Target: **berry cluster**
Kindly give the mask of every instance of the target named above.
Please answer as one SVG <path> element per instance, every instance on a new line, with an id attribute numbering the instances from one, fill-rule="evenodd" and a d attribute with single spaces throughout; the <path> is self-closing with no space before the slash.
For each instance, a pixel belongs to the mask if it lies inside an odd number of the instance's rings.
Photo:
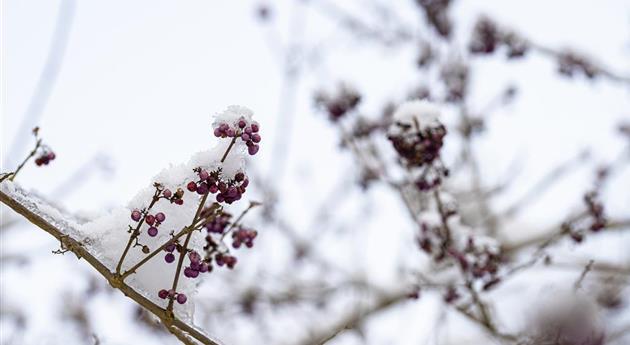
<path id="1" fill-rule="evenodd" d="M 204 273 L 212 271 L 212 267 L 207 261 L 203 260 L 200 254 L 193 250 L 188 255 L 190 261 L 190 265 L 184 268 L 184 275 L 189 278 L 197 278 L 200 273 Z"/>
<path id="2" fill-rule="evenodd" d="M 576 74 L 580 73 L 584 74 L 587 78 L 592 79 L 600 72 L 588 59 L 573 52 L 566 51 L 561 53 L 558 57 L 558 72 L 563 75 L 568 77 L 572 77 Z"/>
<path id="3" fill-rule="evenodd" d="M 39 155 L 35 160 L 35 164 L 38 166 L 47 165 L 53 160 L 57 157 L 56 156 L 54 152 L 47 148 L 46 148 L 41 151 Z"/>
<path id="4" fill-rule="evenodd" d="M 490 54 L 494 52 L 499 45 L 504 45 L 507 49 L 507 58 L 515 58 L 524 56 L 528 48 L 526 41 L 520 37 L 513 33 L 507 33 L 500 31 L 494 22 L 487 18 L 483 17 L 477 21 L 475 26 L 471 40 L 469 44 L 469 51 L 474 54 Z"/>
<path id="5" fill-rule="evenodd" d="M 183 199 L 184 191 L 180 188 L 178 188 L 174 194 L 170 189 L 164 189 L 162 193 L 163 198 L 167 199 L 169 201 L 178 205 L 183 205 Z"/>
<path id="6" fill-rule="evenodd" d="M 164 299 L 172 299 L 176 300 L 179 304 L 183 304 L 187 302 L 187 297 L 186 295 L 182 293 L 178 293 L 172 289 L 167 290 L 163 289 L 158 292 L 158 294 L 159 298 Z"/>
<path id="7" fill-rule="evenodd" d="M 585 234 L 589 231 L 598 232 L 605 228 L 607 221 L 604 212 L 603 204 L 597 199 L 597 192 L 589 192 L 584 196 L 584 200 L 587 210 L 587 218 L 585 222 L 580 221 L 568 222 L 563 223 L 561 227 L 563 232 L 569 235 L 574 242 L 581 243 L 584 239 Z"/>
<path id="8" fill-rule="evenodd" d="M 165 221 L 166 217 L 164 213 L 160 212 L 154 215 L 149 214 L 147 211 L 141 211 L 136 209 L 131 212 L 131 219 L 136 222 L 139 222 L 144 215 L 144 222 L 149 225 L 147 232 L 149 236 L 153 237 L 157 236 L 158 232 L 158 228 L 161 224 L 161 223 Z"/>
<path id="9" fill-rule="evenodd" d="M 393 147 L 404 160 L 408 166 L 416 166 L 418 167 L 432 163 L 437 158 L 440 156 L 440 151 L 443 145 L 443 139 L 446 134 L 446 128 L 440 123 L 432 126 L 426 126 L 422 128 L 414 128 L 410 125 L 404 124 L 396 124 L 403 130 L 399 133 L 394 135 L 389 135 L 388 138 L 392 143 Z"/>
<path id="10" fill-rule="evenodd" d="M 425 14 L 428 23 L 436 30 L 438 34 L 445 38 L 450 36 L 452 29 L 452 24 L 450 19 L 448 16 L 448 10 L 452 2 L 451 0 L 416 0 L 417 5 L 421 7 Z"/>
<path id="11" fill-rule="evenodd" d="M 226 181 L 221 180 L 221 169 L 209 173 L 205 170 L 199 168 L 195 170 L 198 174 L 199 180 L 195 181 L 190 181 L 187 185 L 187 189 L 192 192 L 196 192 L 201 195 L 204 195 L 208 193 L 216 194 L 216 201 L 231 204 L 236 201 L 241 199 L 242 195 L 246 192 L 246 188 L 249 184 L 249 181 L 243 172 L 239 172 L 233 178 Z"/>
<path id="12" fill-rule="evenodd" d="M 253 242 L 257 235 L 257 231 L 249 229 L 241 228 L 232 233 L 232 247 L 236 249 L 240 248 L 243 243 L 248 248 L 253 248 Z"/>
<path id="13" fill-rule="evenodd" d="M 361 97 L 355 89 L 343 85 L 337 90 L 336 94 L 332 95 L 324 92 L 318 92 L 315 97 L 315 103 L 322 108 L 325 109 L 328 114 L 331 121 L 335 122 L 342 118 L 346 114 L 357 107 L 361 100 Z"/>
<path id="14" fill-rule="evenodd" d="M 217 253 L 215 257 L 215 262 L 216 260 L 217 265 L 222 266 L 226 265 L 229 269 L 233 269 L 237 262 L 237 258 L 234 256 L 227 254 L 221 253 Z"/>
<path id="15" fill-rule="evenodd" d="M 467 240 L 464 248 L 457 248 L 452 241 L 445 239 L 442 227 L 437 225 L 431 226 L 424 222 L 421 225 L 421 230 L 417 238 L 417 243 L 421 250 L 432 256 L 433 260 L 440 262 L 449 257 L 455 261 L 464 275 L 470 280 L 480 281 L 484 290 L 488 290 L 501 281 L 498 274 L 501 258 L 499 250 L 492 246 L 476 241 L 471 235 Z"/>
<path id="16" fill-rule="evenodd" d="M 225 230 L 230 223 L 230 218 L 231 220 L 232 215 L 226 212 L 222 212 L 222 213 L 216 216 L 209 222 L 205 226 L 208 233 L 223 234 Z"/>
<path id="17" fill-rule="evenodd" d="M 250 155 L 254 155 L 259 151 L 259 147 L 258 143 L 260 143 L 261 139 L 259 132 L 260 128 L 257 122 L 248 123 L 246 119 L 242 118 L 234 125 L 231 125 L 227 123 L 222 123 L 214 129 L 214 134 L 216 137 L 223 138 L 229 137 L 236 138 L 240 137 L 246 144 L 248 148 L 248 152 Z"/>

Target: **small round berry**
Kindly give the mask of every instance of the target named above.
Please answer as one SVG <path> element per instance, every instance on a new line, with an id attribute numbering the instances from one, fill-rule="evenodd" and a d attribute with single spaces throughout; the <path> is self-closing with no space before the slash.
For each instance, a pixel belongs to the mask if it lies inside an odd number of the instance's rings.
<path id="1" fill-rule="evenodd" d="M 176 249 L 176 245 L 173 243 L 169 243 L 165 248 L 166 251 L 168 252 L 172 252 Z"/>
<path id="2" fill-rule="evenodd" d="M 207 183 L 203 182 L 197 188 L 197 193 L 201 195 L 204 195 L 208 193 L 209 189 Z"/>
<path id="3" fill-rule="evenodd" d="M 244 129 L 244 133 L 249 134 L 247 135 L 251 135 L 253 132 L 251 127 L 248 127 Z"/>
<path id="4" fill-rule="evenodd" d="M 183 199 L 178 199 L 173 202 L 178 205 L 182 205 L 184 203 Z"/>
<path id="5" fill-rule="evenodd" d="M 211 184 L 213 185 L 210 185 L 209 189 L 210 193 L 215 194 L 218 190 L 218 188 L 216 184 Z"/>
<path id="6" fill-rule="evenodd" d="M 215 128 L 213 134 L 214 132 L 215 137 L 220 137 L 222 133 L 223 132 L 219 129 L 221 128 Z"/>
<path id="7" fill-rule="evenodd" d="M 147 215 L 145 218 L 146 223 L 150 225 L 153 225 L 155 222 L 155 216 L 151 215 Z"/>
<path id="8" fill-rule="evenodd" d="M 230 137 L 235 137 L 236 133 L 234 130 L 235 129 L 229 128 L 227 131 L 227 136 Z"/>
<path id="9" fill-rule="evenodd" d="M 197 184 L 194 182 L 192 181 L 187 184 L 187 189 L 192 192 L 195 192 L 197 189 Z"/>
<path id="10" fill-rule="evenodd" d="M 238 127 L 242 129 L 242 128 L 246 127 L 247 124 L 245 120 L 241 119 L 240 119 L 238 123 Z"/>
<path id="11" fill-rule="evenodd" d="M 154 237 L 158 234 L 158 229 L 155 227 L 150 227 L 147 232 L 149 236 Z"/>
<path id="12" fill-rule="evenodd" d="M 179 304 L 183 304 L 186 303 L 187 299 L 186 295 L 182 293 L 179 293 L 177 296 L 177 301 Z"/>
<path id="13" fill-rule="evenodd" d="M 261 136 L 257 133 L 253 133 L 255 134 L 252 134 L 251 138 L 254 143 L 259 143 L 261 140 Z"/>
<path id="14" fill-rule="evenodd" d="M 204 273 L 209 271 L 210 266 L 205 262 L 201 263 L 201 264 L 199 268 L 199 272 Z"/>
<path id="15" fill-rule="evenodd" d="M 145 254 L 147 254 L 151 251 L 150 250 L 148 246 L 144 245 L 142 248 L 142 252 Z"/>
<path id="16" fill-rule="evenodd" d="M 245 177 L 244 173 L 240 172 L 238 172 L 235 176 L 235 180 L 239 182 L 243 181 Z"/>
<path id="17" fill-rule="evenodd" d="M 254 155 L 258 152 L 259 148 L 259 146 L 257 145 L 253 145 L 248 147 L 248 152 L 250 155 Z"/>
<path id="18" fill-rule="evenodd" d="M 169 253 L 165 255 L 165 260 L 167 263 L 171 263 L 174 262 L 175 258 L 174 254 L 173 253 Z"/>
<path id="19" fill-rule="evenodd" d="M 165 214 L 161 212 L 160 212 L 156 214 L 155 217 L 156 220 L 161 223 L 162 222 L 164 222 L 166 217 L 165 218 Z"/>
<path id="20" fill-rule="evenodd" d="M 244 133 L 241 135 L 241 139 L 244 141 L 249 141 L 250 139 L 250 135 L 246 133 Z"/>
<path id="21" fill-rule="evenodd" d="M 56 157 L 55 153 L 53 152 L 49 152 L 47 156 L 47 158 L 51 161 L 55 159 Z"/>
<path id="22" fill-rule="evenodd" d="M 166 299 L 168 297 L 169 293 L 167 290 L 163 289 L 158 292 L 158 297 L 162 299 Z"/>
<path id="23" fill-rule="evenodd" d="M 166 198 L 171 198 L 172 196 L 173 195 L 171 190 L 167 189 L 166 188 L 163 192 L 163 196 Z"/>
<path id="24" fill-rule="evenodd" d="M 137 222 L 138 221 L 140 220 L 141 216 L 141 214 L 139 210 L 133 210 L 131 214 L 131 219 Z"/>
<path id="25" fill-rule="evenodd" d="M 258 123 L 253 123 L 251 124 L 252 132 L 254 132 L 255 133 L 259 131 L 259 127 Z"/>

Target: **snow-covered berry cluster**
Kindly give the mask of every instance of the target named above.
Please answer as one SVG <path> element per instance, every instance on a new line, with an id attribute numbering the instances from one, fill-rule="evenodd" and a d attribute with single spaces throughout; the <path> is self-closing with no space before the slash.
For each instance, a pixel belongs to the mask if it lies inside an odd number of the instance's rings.
<path id="1" fill-rule="evenodd" d="M 247 145 L 249 155 L 255 155 L 259 150 L 259 145 L 261 138 L 259 131 L 261 126 L 256 122 L 250 122 L 242 116 L 237 122 L 232 124 L 224 122 L 219 124 L 218 126 L 214 128 L 214 134 L 216 137 L 223 138 L 229 137 L 234 138 L 240 138 Z"/>
<path id="2" fill-rule="evenodd" d="M 35 163 L 37 166 L 48 165 L 50 162 L 56 158 L 56 154 L 53 151 L 48 148 L 43 148 L 39 154 L 39 156 L 35 159 Z"/>
<path id="3" fill-rule="evenodd" d="M 440 151 L 443 146 L 443 140 L 447 132 L 445 127 L 438 121 L 439 111 L 436 107 L 425 101 L 412 101 L 404 104 L 399 107 L 394 114 L 394 122 L 391 127 L 388 137 L 398 154 L 408 167 L 419 167 L 430 164 L 440 156 Z"/>
<path id="4" fill-rule="evenodd" d="M 361 95 L 352 87 L 345 85 L 340 85 L 335 92 L 331 94 L 321 91 L 315 95 L 315 104 L 327 112 L 331 121 L 335 122 L 341 119 L 345 115 L 357 107 L 361 100 Z"/>

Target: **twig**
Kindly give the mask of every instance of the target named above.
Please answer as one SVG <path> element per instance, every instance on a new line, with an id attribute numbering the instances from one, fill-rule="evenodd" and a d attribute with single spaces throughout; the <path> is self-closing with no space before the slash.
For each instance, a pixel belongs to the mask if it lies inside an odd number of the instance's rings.
<path id="1" fill-rule="evenodd" d="M 185 323 L 164 309 L 152 302 L 134 289 L 122 281 L 118 275 L 111 271 L 82 245 L 82 243 L 75 239 L 27 208 L 0 190 L 0 201 L 19 214 L 23 216 L 33 224 L 40 228 L 59 240 L 67 249 L 79 257 L 83 259 L 100 273 L 103 277 L 107 279 L 111 286 L 119 290 L 128 297 L 156 316 L 172 334 L 172 327 L 175 327 L 193 338 L 204 345 L 220 345 L 220 344 L 204 335 L 193 327 Z"/>

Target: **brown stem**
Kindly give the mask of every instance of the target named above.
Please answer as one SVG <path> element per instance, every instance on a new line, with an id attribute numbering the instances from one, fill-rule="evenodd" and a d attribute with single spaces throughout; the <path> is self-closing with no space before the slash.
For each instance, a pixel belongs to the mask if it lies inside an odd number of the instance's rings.
<path id="1" fill-rule="evenodd" d="M 142 218 L 136 227 L 132 232 L 130 236 L 129 240 L 120 258 L 116 267 L 116 274 L 120 275 L 123 262 L 131 247 L 133 242 L 140 234 L 139 228 L 142 226 L 144 222 L 146 217 L 146 213 L 150 210 L 159 199 L 158 196 L 160 192 L 157 188 L 151 202 Z"/>
<path id="2" fill-rule="evenodd" d="M 38 149 L 41 145 L 41 139 L 36 140 L 36 146 L 22 162 L 16 169 L 15 172 L 6 175 L 1 178 L 0 182 L 1 182 L 8 178 L 12 182 L 19 172 L 32 157 L 36 154 Z"/>
<path id="3" fill-rule="evenodd" d="M 19 214 L 23 216 L 33 224 L 45 231 L 60 241 L 63 247 L 69 251 L 74 253 L 77 257 L 83 259 L 103 276 L 107 279 L 111 286 L 121 291 L 124 295 L 133 300 L 160 319 L 163 324 L 169 332 L 174 333 L 174 327 L 181 332 L 188 335 L 204 345 L 219 345 L 219 343 L 207 337 L 193 327 L 176 318 L 172 313 L 168 313 L 165 309 L 152 302 L 120 279 L 120 276 L 112 272 L 83 246 L 83 244 L 47 221 L 39 214 L 33 212 L 19 202 L 3 192 L 0 191 L 0 201 Z"/>

